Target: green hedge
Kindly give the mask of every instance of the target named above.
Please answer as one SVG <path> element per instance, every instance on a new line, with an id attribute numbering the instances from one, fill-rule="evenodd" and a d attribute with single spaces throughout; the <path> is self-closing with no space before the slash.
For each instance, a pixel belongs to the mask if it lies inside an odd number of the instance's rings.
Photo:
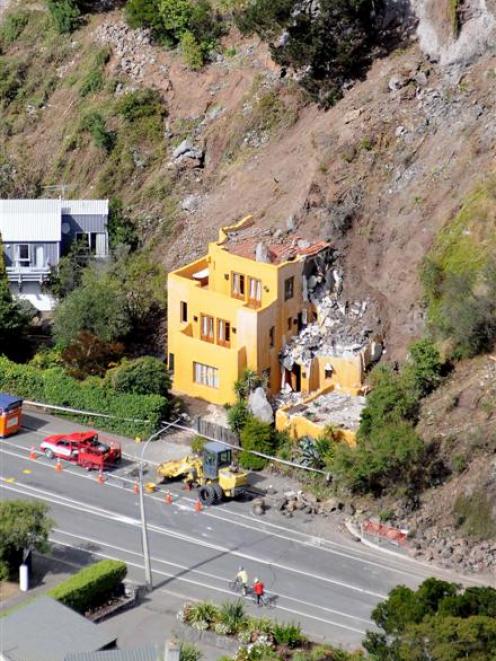
<path id="1" fill-rule="evenodd" d="M 99 428 L 130 436 L 146 436 L 158 428 L 161 420 L 167 418 L 169 411 L 169 402 L 165 397 L 157 395 L 143 395 L 118 393 L 107 385 L 96 379 L 91 378 L 81 382 L 66 375 L 62 368 L 57 367 L 41 370 L 32 366 L 15 363 L 0 355 L 0 390 L 38 402 L 117 416 L 113 419 L 78 416 L 78 421 L 94 424 Z M 147 423 L 129 422 L 123 419 L 149 420 Z"/>
<path id="2" fill-rule="evenodd" d="M 69 607 L 83 614 L 90 609 L 100 606 L 108 599 L 127 575 L 127 567 L 124 562 L 113 560 L 103 560 L 81 570 L 79 572 L 49 591 L 48 595 Z"/>

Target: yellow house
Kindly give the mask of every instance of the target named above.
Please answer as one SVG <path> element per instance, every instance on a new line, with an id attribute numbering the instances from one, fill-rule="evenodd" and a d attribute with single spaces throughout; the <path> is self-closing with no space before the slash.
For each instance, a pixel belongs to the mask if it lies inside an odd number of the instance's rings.
<path id="1" fill-rule="evenodd" d="M 233 226 L 221 229 L 218 241 L 209 244 L 208 255 L 170 273 L 168 279 L 168 336 L 169 368 L 173 374 L 174 390 L 220 405 L 235 402 L 234 383 L 247 367 L 266 377 L 269 394 L 277 394 L 285 381 L 295 390 L 308 389 L 314 382 L 319 388 L 319 372 L 325 369 L 325 365 L 316 367 L 317 372 L 312 376 L 298 365 L 290 372 L 281 368 L 279 353 L 282 346 L 312 318 L 314 311 L 303 290 L 303 274 L 311 272 L 313 258 L 324 251 L 331 251 L 329 244 L 321 241 L 312 244 L 295 235 L 278 238 L 249 231 L 253 221 L 248 217 Z M 353 370 L 350 385 L 358 387 L 360 382 Z"/>

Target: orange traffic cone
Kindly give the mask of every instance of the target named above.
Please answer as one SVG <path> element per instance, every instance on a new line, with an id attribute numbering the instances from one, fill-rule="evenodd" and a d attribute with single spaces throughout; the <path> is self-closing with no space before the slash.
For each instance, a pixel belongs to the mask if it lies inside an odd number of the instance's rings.
<path id="1" fill-rule="evenodd" d="M 202 511 L 203 507 L 201 501 L 198 499 L 197 499 L 194 506 L 195 512 L 199 512 Z"/>
<path id="2" fill-rule="evenodd" d="M 169 490 L 169 492 L 167 492 L 165 496 L 165 500 L 166 504 L 170 504 L 169 505 L 173 503 L 173 499 L 172 495 Z"/>
<path id="3" fill-rule="evenodd" d="M 57 461 L 55 465 L 55 471 L 58 473 L 62 472 L 63 468 L 60 459 L 57 459 Z"/>
<path id="4" fill-rule="evenodd" d="M 139 485 L 136 481 L 133 486 L 133 491 L 135 495 L 139 494 Z"/>
<path id="5" fill-rule="evenodd" d="M 105 477 L 103 473 L 103 471 L 99 471 L 99 473 L 97 479 L 98 483 L 102 485 L 105 483 Z"/>
<path id="6" fill-rule="evenodd" d="M 36 460 L 38 456 L 36 451 L 34 447 L 32 447 L 29 454 L 29 458 L 32 460 Z"/>

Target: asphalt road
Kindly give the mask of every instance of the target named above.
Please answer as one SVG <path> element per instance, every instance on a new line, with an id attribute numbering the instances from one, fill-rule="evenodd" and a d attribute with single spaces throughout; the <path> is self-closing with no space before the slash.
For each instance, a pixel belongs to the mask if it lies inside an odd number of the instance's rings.
<path id="1" fill-rule="evenodd" d="M 413 587 L 434 571 L 414 561 L 374 552 L 344 537 L 316 538 L 287 525 L 270 523 L 252 516 L 247 503 L 227 503 L 198 512 L 194 511 L 194 497 L 178 484 L 172 486 L 174 503 L 166 504 L 163 492 L 146 495 L 146 506 L 155 590 L 194 599 L 224 600 L 231 595 L 228 584 L 242 563 L 252 578 L 257 575 L 263 579 L 274 603 L 270 616 L 282 620 L 299 621 L 306 632 L 315 638 L 346 645 L 358 644 L 367 629 L 372 627 L 370 616 L 372 608 L 399 582 Z M 30 426 L 37 428 L 0 441 L 0 493 L 2 498 L 30 498 L 47 503 L 56 522 L 53 538 L 53 553 L 77 564 L 84 564 L 94 558 L 109 557 L 125 560 L 129 564 L 131 578 L 143 582 L 143 568 L 138 496 L 133 492 L 135 463 L 129 462 L 108 476 L 104 486 L 98 483 L 95 475 L 65 462 L 61 474 L 54 471 L 54 463 L 42 457 L 34 461 L 29 459 L 29 449 L 39 444 L 45 434 L 77 429 L 77 425 L 45 416 L 37 420 L 30 416 Z"/>

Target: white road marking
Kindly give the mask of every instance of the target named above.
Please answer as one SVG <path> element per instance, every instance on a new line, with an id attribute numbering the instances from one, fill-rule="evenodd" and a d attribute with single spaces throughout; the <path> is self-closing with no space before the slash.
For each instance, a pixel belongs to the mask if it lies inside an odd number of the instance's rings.
<path id="1" fill-rule="evenodd" d="M 308 606 L 347 618 L 361 621 L 372 626 L 371 620 L 352 615 L 310 602 L 307 602 L 299 598 L 297 599 L 279 592 L 275 593 L 269 590 L 265 591 L 269 593 L 275 594 L 280 598 L 286 599 L 290 601 L 295 601 L 304 606 Z M 85 536 L 68 532 L 54 527 L 53 531 L 62 535 L 85 541 L 94 544 L 111 548 L 127 554 L 142 557 L 141 553 L 99 540 Z M 199 570 L 174 562 L 165 560 L 151 556 L 151 561 L 159 563 L 169 565 L 178 569 L 185 570 L 193 574 L 198 574 L 207 578 L 211 578 L 224 583 L 228 583 L 230 579 L 212 573 Z M 229 594 L 233 595 L 233 592 L 229 590 Z M 90 554 L 93 551 L 89 550 Z"/>
<path id="2" fill-rule="evenodd" d="M 349 560 L 363 563 L 384 570 L 422 579 L 429 575 L 429 566 L 405 556 L 405 560 L 410 561 L 426 571 L 426 575 L 409 570 L 401 569 L 397 565 L 385 564 L 363 557 L 364 555 L 373 556 L 372 552 L 365 552 L 357 549 L 353 549 L 324 538 L 319 538 L 331 548 L 318 546 L 311 541 L 316 538 L 299 531 L 295 531 L 264 521 L 262 525 L 267 525 L 308 538 L 306 539 L 296 539 L 290 536 L 277 533 L 252 525 L 256 521 L 240 513 L 238 518 L 247 518 L 251 523 L 243 523 L 238 520 L 224 517 L 209 510 L 203 509 L 202 515 L 245 528 L 252 530 L 297 544 L 316 549 L 322 552 L 343 557 Z M 183 496 L 181 501 L 175 501 L 171 506 L 183 511 L 193 511 L 194 499 Z M 105 485 L 115 488 L 123 488 L 111 481 L 115 479 L 133 485 L 135 480 L 110 473 L 106 473 L 107 480 Z M 19 446 L 7 441 L 2 441 L 1 451 L 8 455 L 27 461 L 32 461 L 24 455 L 4 449 L 5 444 L 19 449 Z M 95 482 L 95 478 L 90 475 L 71 468 L 69 463 L 69 467 L 64 467 L 64 472 L 75 476 Z M 39 465 L 53 470 L 53 465 L 40 458 L 36 460 Z M 162 497 L 150 494 L 144 494 L 148 498 L 162 503 Z M 224 507 L 222 511 L 238 517 L 238 515 Z M 468 581 L 485 585 L 485 582 L 470 578 Z M 333 547 L 344 549 L 349 552 L 338 551 Z"/>
<path id="3" fill-rule="evenodd" d="M 282 606 L 276 605 L 275 608 L 296 615 L 348 630 L 363 635 L 367 632 L 348 625 L 342 624 L 316 616 L 298 611 Z M 202 587 L 232 596 L 233 593 L 229 590 L 196 581 L 182 577 L 178 577 L 174 574 L 171 574 L 162 570 L 152 569 L 153 573 L 194 585 L 195 586 Z M 115 556 L 99 552 L 91 551 L 92 555 L 109 559 L 115 559 Z M 140 569 L 144 569 L 143 565 L 129 561 L 126 561 L 127 564 Z M 58 544 L 72 548 L 72 545 L 63 542 L 57 541 Z"/>
<path id="4" fill-rule="evenodd" d="M 195 537 L 152 524 L 148 524 L 148 530 L 164 536 L 171 537 L 198 546 L 206 548 L 264 565 L 275 566 L 282 570 L 295 574 L 304 576 L 377 598 L 385 599 L 388 595 L 379 593 L 320 575 L 273 561 L 244 553 L 215 544 L 203 541 Z M 109 520 L 116 521 L 119 514 L 103 508 L 97 508 L 85 502 L 58 495 L 36 487 L 18 482 L 15 486 L 2 481 L 0 487 L 13 492 L 27 494 L 54 504 L 72 509 L 84 514 L 90 514 Z M 141 525 L 139 520 L 130 518 L 128 523 L 124 524 L 136 527 Z"/>

